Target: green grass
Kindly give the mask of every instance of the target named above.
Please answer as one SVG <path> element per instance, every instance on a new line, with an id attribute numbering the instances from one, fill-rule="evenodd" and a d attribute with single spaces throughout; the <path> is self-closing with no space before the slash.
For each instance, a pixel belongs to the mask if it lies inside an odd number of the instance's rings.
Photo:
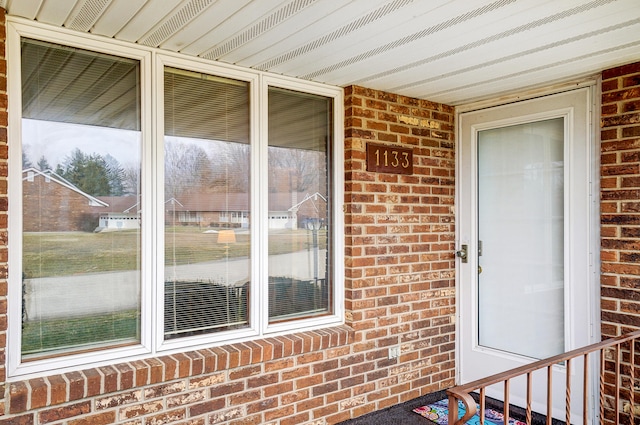
<path id="1" fill-rule="evenodd" d="M 134 230 L 98 233 L 78 232 L 23 233 L 23 270 L 26 278 L 34 278 L 83 274 L 87 273 L 132 270 L 140 269 L 140 234 Z M 207 233 L 195 226 L 178 226 L 165 228 L 165 264 L 185 265 L 217 260 L 225 258 L 248 257 L 250 253 L 249 233 L 236 232 L 236 243 L 227 245 L 217 244 L 217 233 Z M 311 232 L 301 229 L 296 230 L 279 230 L 270 232 L 269 245 L 269 255 L 293 252 L 310 248 L 312 243 Z M 320 247 L 326 247 L 326 231 L 319 231 L 318 242 Z"/>

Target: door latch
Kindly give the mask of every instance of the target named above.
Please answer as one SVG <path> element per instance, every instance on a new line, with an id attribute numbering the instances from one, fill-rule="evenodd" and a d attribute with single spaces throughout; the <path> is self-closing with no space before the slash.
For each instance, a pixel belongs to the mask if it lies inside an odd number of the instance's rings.
<path id="1" fill-rule="evenodd" d="M 460 250 L 456 251 L 456 256 L 461 259 L 462 264 L 463 263 L 467 263 L 468 261 L 468 245 L 466 244 L 462 244 Z"/>

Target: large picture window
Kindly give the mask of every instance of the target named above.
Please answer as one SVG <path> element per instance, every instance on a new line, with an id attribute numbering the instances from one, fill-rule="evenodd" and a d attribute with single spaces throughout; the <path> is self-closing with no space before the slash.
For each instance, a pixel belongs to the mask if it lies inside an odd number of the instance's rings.
<path id="1" fill-rule="evenodd" d="M 9 194 L 10 268 L 9 374 L 13 376 L 176 351 L 340 324 L 343 320 L 341 270 L 334 258 L 341 247 L 341 165 L 340 128 L 334 117 L 341 115 L 341 89 L 183 58 L 152 53 L 139 46 L 114 47 L 96 37 L 89 38 L 12 22 L 8 29 L 8 51 L 13 77 L 9 83 Z"/>

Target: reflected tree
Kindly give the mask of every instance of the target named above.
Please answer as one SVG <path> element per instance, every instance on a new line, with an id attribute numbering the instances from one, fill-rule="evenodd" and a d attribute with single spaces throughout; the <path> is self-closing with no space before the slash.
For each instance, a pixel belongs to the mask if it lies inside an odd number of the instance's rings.
<path id="1" fill-rule="evenodd" d="M 230 192 L 247 193 L 250 183 L 250 156 L 249 145 L 240 143 L 227 142 L 223 143 L 220 150 L 221 154 L 217 166 L 218 173 L 217 174 L 218 180 L 221 180 L 221 187 L 227 187 Z"/>
<path id="2" fill-rule="evenodd" d="M 123 181 L 124 177 L 124 169 L 120 165 L 116 158 L 108 154 L 104 156 L 104 161 L 107 175 L 109 182 L 110 192 L 111 196 L 122 196 L 124 193 L 124 185 Z"/>
<path id="3" fill-rule="evenodd" d="M 62 163 L 56 167 L 56 173 L 64 178 L 84 192 L 94 196 L 115 196 L 122 195 L 123 191 L 122 176 L 123 171 L 116 159 L 108 155 L 108 160 L 97 154 L 86 154 L 76 148 L 70 155 L 66 156 Z"/>
<path id="4" fill-rule="evenodd" d="M 167 199 L 175 196 L 178 194 L 203 192 L 210 185 L 212 177 L 211 162 L 205 150 L 201 147 L 195 144 L 167 140 L 165 144 L 165 195 Z"/>
<path id="5" fill-rule="evenodd" d="M 191 193 L 205 193 L 228 192 L 244 193 L 248 191 L 250 174 L 249 145 L 240 143 L 217 141 L 201 141 L 193 142 L 177 141 L 169 139 L 165 144 L 165 195 L 167 199 L 180 194 Z"/>
<path id="6" fill-rule="evenodd" d="M 28 157 L 27 153 L 26 152 L 26 146 L 23 146 L 22 157 L 22 168 L 24 169 L 28 168 L 33 167 L 33 165 Z"/>
<path id="7" fill-rule="evenodd" d="M 43 154 L 37 162 L 37 168 L 42 171 L 47 171 L 45 170 L 53 169 L 44 155 Z"/>
<path id="8" fill-rule="evenodd" d="M 122 170 L 122 180 L 123 190 L 125 195 L 136 195 L 139 193 L 140 179 L 140 164 L 129 164 L 124 166 Z"/>
<path id="9" fill-rule="evenodd" d="M 322 193 L 326 192 L 326 182 L 319 181 L 319 176 L 326 176 L 326 153 L 317 151 L 275 147 L 271 146 L 269 149 L 269 168 L 271 171 L 269 190 L 273 192 L 285 189 L 293 192 L 309 192 L 318 191 Z M 288 187 L 282 187 L 283 181 L 282 182 L 283 174 L 287 174 Z"/>

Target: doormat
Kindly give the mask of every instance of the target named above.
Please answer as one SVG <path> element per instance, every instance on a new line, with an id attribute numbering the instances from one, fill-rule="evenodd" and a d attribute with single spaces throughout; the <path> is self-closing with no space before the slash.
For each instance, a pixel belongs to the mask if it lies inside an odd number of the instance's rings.
<path id="1" fill-rule="evenodd" d="M 439 425 L 448 425 L 448 399 L 444 399 L 437 402 L 413 409 L 414 412 L 434 422 Z M 494 409 L 485 409 L 485 419 L 484 423 L 488 425 L 500 425 L 504 423 L 503 419 L 504 415 L 500 412 Z M 478 413 L 466 422 L 466 424 L 479 425 L 480 423 L 480 418 Z M 526 423 L 509 417 L 509 425 L 526 425 Z M 458 404 L 459 408 L 459 417 L 462 417 L 466 411 L 463 403 L 459 400 Z M 477 411 L 480 411 L 479 405 L 477 405 Z"/>

